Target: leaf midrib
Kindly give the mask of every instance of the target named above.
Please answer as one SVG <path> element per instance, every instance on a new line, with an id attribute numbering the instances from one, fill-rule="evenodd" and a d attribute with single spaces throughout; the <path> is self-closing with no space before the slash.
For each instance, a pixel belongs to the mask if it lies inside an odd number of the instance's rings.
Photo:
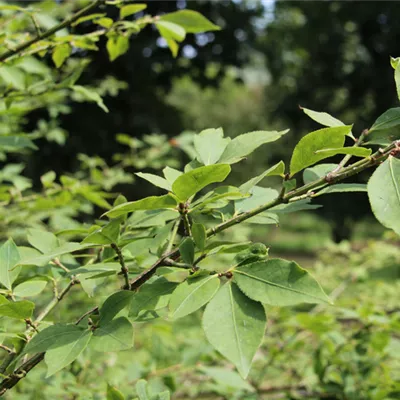
<path id="1" fill-rule="evenodd" d="M 278 288 L 290 291 L 306 296 L 311 297 L 315 299 L 321 300 L 327 303 L 329 303 L 328 301 L 320 297 L 315 296 L 301 291 L 296 289 L 290 288 L 286 286 L 281 285 L 274 282 L 269 281 L 253 275 L 251 275 L 242 271 L 238 270 L 235 272 L 246 276 L 252 279 L 254 279 Z"/>
<path id="2" fill-rule="evenodd" d="M 204 279 L 202 283 L 190 293 L 186 296 L 186 297 L 180 304 L 172 315 L 173 318 L 176 314 L 188 300 L 188 299 L 202 287 L 212 279 L 216 277 L 214 276 L 210 276 L 212 277 L 208 277 L 208 279 Z"/>

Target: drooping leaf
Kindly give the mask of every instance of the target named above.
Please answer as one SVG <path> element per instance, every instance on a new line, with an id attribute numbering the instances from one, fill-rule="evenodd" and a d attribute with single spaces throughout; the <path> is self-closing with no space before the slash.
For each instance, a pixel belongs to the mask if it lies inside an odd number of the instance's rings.
<path id="1" fill-rule="evenodd" d="M 367 157 L 372 153 L 371 149 L 369 149 L 362 147 L 345 147 L 341 148 L 323 149 L 315 151 L 315 154 L 320 154 L 325 156 L 328 157 L 334 156 L 338 154 L 346 154 L 361 157 Z"/>
<path id="2" fill-rule="evenodd" d="M 103 325 L 112 320 L 121 310 L 129 305 L 135 295 L 135 293 L 131 291 L 127 290 L 122 290 L 114 293 L 105 300 L 99 311 L 100 315 L 99 324 Z"/>
<path id="3" fill-rule="evenodd" d="M 46 351 L 44 360 L 48 368 L 46 378 L 51 376 L 57 372 L 64 368 L 73 362 L 82 352 L 87 346 L 92 336 L 92 332 L 88 330 L 83 330 L 85 331 L 76 332 L 73 337 L 74 340 L 62 346 L 53 347 Z"/>
<path id="4" fill-rule="evenodd" d="M 59 246 L 59 241 L 57 237 L 53 233 L 42 230 L 34 229 L 29 229 L 28 232 L 27 239 L 30 244 L 41 252 L 43 253 L 47 253 L 51 251 Z"/>
<path id="5" fill-rule="evenodd" d="M 231 281 L 223 285 L 207 306 L 203 316 L 203 326 L 207 339 L 217 350 L 237 367 L 241 376 L 245 379 L 249 372 L 253 358 L 262 341 L 266 325 L 266 318 L 264 309 L 261 304 L 252 300 L 244 295 Z"/>
<path id="6" fill-rule="evenodd" d="M 296 146 L 293 152 L 290 164 L 290 173 L 293 175 L 305 168 L 314 164 L 323 159 L 329 157 L 323 154 L 316 154 L 317 150 L 332 148 L 339 148 L 343 147 L 345 140 L 345 136 L 351 132 L 352 126 L 344 126 L 340 127 L 336 127 L 324 128 L 310 133 L 303 137 Z"/>
<path id="7" fill-rule="evenodd" d="M 179 285 L 173 292 L 169 303 L 170 317 L 173 319 L 181 318 L 196 311 L 211 300 L 219 288 L 220 282 L 217 275 L 209 275 L 207 276 L 202 276 L 193 279 L 187 280 Z"/>
<path id="8" fill-rule="evenodd" d="M 72 49 L 72 47 L 67 43 L 62 43 L 64 44 L 57 45 L 54 50 L 52 56 L 53 61 L 57 68 L 60 68 L 67 58 L 71 55 Z"/>
<path id="9" fill-rule="evenodd" d="M 325 112 L 321 112 L 313 111 L 313 110 L 302 107 L 300 107 L 304 112 L 306 114 L 312 119 L 322 125 L 329 127 L 333 127 L 344 126 L 345 124 L 341 121 L 335 118 L 329 114 Z"/>
<path id="10" fill-rule="evenodd" d="M 280 161 L 280 162 L 271 167 L 261 174 L 251 179 L 240 186 L 239 188 L 242 193 L 247 193 L 251 191 L 254 187 L 266 177 L 276 175 L 283 176 L 285 171 L 285 165 L 283 161 Z"/>
<path id="11" fill-rule="evenodd" d="M 203 32 L 217 30 L 221 28 L 214 24 L 198 12 L 191 10 L 181 10 L 174 12 L 170 13 L 160 16 L 160 21 L 167 21 L 181 26 L 188 33 L 199 33 Z"/>
<path id="12" fill-rule="evenodd" d="M 330 303 L 330 300 L 316 280 L 304 269 L 294 262 L 281 259 L 270 259 L 236 268 L 234 274 L 234 278 L 240 289 L 249 297 L 254 300 L 267 304 L 279 306 L 288 306 L 305 302 L 308 303 Z"/>
<path id="13" fill-rule="evenodd" d="M 20 260 L 20 255 L 17 247 L 12 239 L 8 239 L 0 248 L 0 283 L 8 289 L 10 290 L 12 288 L 12 284 L 18 276 L 21 268 L 13 268 L 18 264 Z"/>
<path id="14" fill-rule="evenodd" d="M 76 92 L 83 96 L 83 98 L 89 101 L 94 102 L 102 109 L 107 113 L 109 112 L 109 111 L 100 95 L 96 92 L 86 87 L 85 87 L 78 85 L 74 85 L 70 87 Z"/>
<path id="15" fill-rule="evenodd" d="M 31 279 L 33 280 L 28 280 L 17 285 L 13 290 L 13 295 L 19 297 L 28 297 L 35 296 L 42 292 L 45 288 L 47 284 L 47 280 Z"/>
<path id="16" fill-rule="evenodd" d="M 110 352 L 126 350 L 133 346 L 133 327 L 130 321 L 125 317 L 119 317 L 119 318 L 111 320 L 105 323 L 101 323 L 94 331 L 90 346 L 95 350 L 101 352 Z"/>
<path id="17" fill-rule="evenodd" d="M 395 58 L 391 57 L 391 64 L 394 70 L 394 76 L 398 98 L 400 101 L 400 59 L 399 57 Z"/>
<path id="18" fill-rule="evenodd" d="M 0 303 L 0 316 L 8 317 L 10 318 L 22 320 L 28 319 L 32 317 L 33 311 L 35 307 L 34 303 L 24 300 L 15 302 L 11 301 L 7 301 L 7 303 Z"/>
<path id="19" fill-rule="evenodd" d="M 108 211 L 104 214 L 110 218 L 115 218 L 122 215 L 135 211 L 140 210 L 147 210 L 170 209 L 174 209 L 177 205 L 177 201 L 172 196 L 168 194 L 169 195 L 157 196 L 152 196 L 136 201 L 125 203 L 115 207 Z"/>
<path id="20" fill-rule="evenodd" d="M 280 138 L 290 130 L 279 131 L 256 131 L 248 133 L 243 134 L 238 136 L 229 142 L 224 151 L 220 159 L 219 158 L 219 163 L 233 164 L 238 162 L 251 153 L 263 144 L 275 141 Z"/>
<path id="21" fill-rule="evenodd" d="M 107 396 L 106 400 L 125 400 L 125 398 L 124 396 L 119 390 L 112 386 L 108 384 L 107 387 Z"/>
<path id="22" fill-rule="evenodd" d="M 167 40 L 171 40 L 180 42 L 184 40 L 186 35 L 185 29 L 181 26 L 175 23 L 168 21 L 162 20 L 158 20 L 155 24 L 161 36 L 165 38 Z"/>
<path id="23" fill-rule="evenodd" d="M 382 225 L 393 230 L 400 236 L 400 160 L 396 159 L 395 157 L 389 156 L 389 158 L 376 169 L 372 175 L 368 183 L 368 195 L 372 210 L 375 216 Z"/>
<path id="24" fill-rule="evenodd" d="M 337 184 L 330 186 L 328 186 L 317 192 L 313 197 L 316 197 L 325 194 L 335 193 L 354 192 L 367 192 L 367 185 L 365 184 L 349 183 L 347 184 L 345 183 L 341 184 Z"/>
<path id="25" fill-rule="evenodd" d="M 211 165 L 217 163 L 231 139 L 229 138 L 224 138 L 222 127 L 217 129 L 208 129 L 204 130 L 194 137 L 194 146 L 197 153 L 198 154 L 197 159 L 205 165 Z"/>
<path id="26" fill-rule="evenodd" d="M 231 170 L 230 166 L 226 164 L 216 164 L 207 166 L 200 167 L 183 174 L 176 179 L 172 186 L 172 190 L 181 201 L 185 201 L 211 183 L 222 182 L 229 174 Z"/>
<path id="27" fill-rule="evenodd" d="M 188 237 L 189 238 L 186 238 L 180 243 L 179 248 L 180 253 L 183 261 L 187 264 L 192 265 L 194 261 L 195 249 L 194 243 L 193 239 Z"/>
<path id="28" fill-rule="evenodd" d="M 191 228 L 194 241 L 199 250 L 202 252 L 204 251 L 206 240 L 206 230 L 203 224 L 198 223 L 194 223 Z"/>
<path id="29" fill-rule="evenodd" d="M 129 316 L 133 316 L 135 317 L 139 315 L 140 311 L 145 310 L 157 310 L 163 308 L 167 306 L 171 294 L 177 285 L 176 283 L 168 282 L 165 278 L 161 277 L 151 283 L 143 285 L 137 293 L 133 296 L 129 313 Z"/>
<path id="30" fill-rule="evenodd" d="M 135 174 L 151 183 L 155 186 L 159 187 L 168 191 L 171 191 L 171 184 L 165 179 L 156 175 L 147 173 L 142 173 L 140 172 Z"/>
<path id="31" fill-rule="evenodd" d="M 120 18 L 122 19 L 130 15 L 132 15 L 141 11 L 142 11 L 147 8 L 147 5 L 145 4 L 135 3 L 137 4 L 129 4 L 124 6 L 120 8 Z"/>
<path id="32" fill-rule="evenodd" d="M 106 46 L 109 56 L 109 58 L 111 62 L 118 58 L 120 56 L 126 53 L 129 49 L 129 38 L 121 35 L 114 35 L 110 37 L 109 38 L 106 45 Z"/>
<path id="33" fill-rule="evenodd" d="M 396 107 L 398 108 L 392 108 L 386 111 L 379 117 L 377 119 L 369 130 L 369 134 L 375 131 L 379 130 L 383 130 L 396 127 L 400 124 L 400 107 Z"/>

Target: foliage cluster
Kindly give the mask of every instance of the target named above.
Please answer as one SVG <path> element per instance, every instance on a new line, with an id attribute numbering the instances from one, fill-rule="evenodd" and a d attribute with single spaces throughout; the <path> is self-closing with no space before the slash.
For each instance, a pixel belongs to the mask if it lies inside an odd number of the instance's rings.
<path id="1" fill-rule="evenodd" d="M 27 376 L 43 359 L 47 367 L 46 377 L 54 379 L 48 390 L 59 395 L 72 377 L 91 373 L 85 363 L 85 354 L 117 352 L 134 348 L 134 333 L 143 327 L 163 341 L 164 322 L 199 317 L 197 311 L 206 306 L 202 318 L 206 355 L 211 353 L 210 345 L 235 366 L 239 373 L 196 365 L 203 374 L 211 376 L 216 382 L 215 391 L 220 392 L 233 387 L 235 397 L 255 389 L 244 380 L 249 374 L 253 361 L 262 356 L 262 347 L 268 316 L 274 315 L 275 308 L 292 306 L 310 308 L 309 304 L 329 304 L 333 303 L 313 275 L 293 261 L 269 256 L 267 244 L 228 238 L 226 230 L 242 224 L 277 225 L 281 215 L 320 207 L 313 200 L 334 193 L 367 192 L 375 217 L 386 227 L 400 235 L 400 184 L 399 137 L 395 128 L 400 126 L 400 108 L 389 109 L 356 139 L 353 128 L 328 114 L 303 108 L 306 115 L 325 127 L 305 135 L 295 146 L 288 167 L 281 161 L 237 186 L 229 185 L 230 169 L 261 146 L 280 140 L 288 131 L 254 131 L 231 138 L 224 136 L 223 129 L 207 129 L 195 135 L 187 133 L 176 139 L 193 160 L 180 170 L 171 166 L 168 146 L 163 149 L 162 138 L 150 135 L 141 142 L 122 135 L 119 140 L 138 152 L 139 157 L 120 156 L 120 165 L 110 168 L 99 158 L 80 156 L 84 169 L 75 176 L 58 177 L 51 171 L 42 177 L 43 193 L 32 192 L 30 182 L 22 175 L 23 165 L 9 164 L 2 170 L 3 221 L 7 233 L 15 232 L 16 236 L 5 241 L 0 248 L 0 315 L 2 319 L 1 348 L 5 355 L 0 366 L 0 395 L 5 394 Z M 0 145 L 5 161 L 11 152 L 19 154 L 36 149 L 35 141 L 42 133 L 18 134 L 28 113 L 37 108 L 48 108 L 50 116 L 57 116 L 67 101 L 89 101 L 108 111 L 98 89 L 76 84 L 87 63 L 74 62 L 74 51 L 97 51 L 99 38 L 105 38 L 110 61 L 126 53 L 130 37 L 150 24 L 154 24 L 174 55 L 187 34 L 220 29 L 199 13 L 183 10 L 155 17 L 139 14 L 146 8 L 144 4 L 127 4 L 117 1 L 94 1 L 42 33 L 40 25 L 41 15 L 33 8 L 2 5 L 7 32 L 0 40 L 10 49 L 0 55 L 3 97 Z M 314 347 L 315 363 L 311 377 L 321 390 L 331 393 L 362 395 L 359 386 L 366 383 L 351 381 L 346 369 L 368 368 L 359 375 L 370 373 L 370 382 L 378 381 L 376 394 L 367 383 L 363 390 L 378 399 L 397 395 L 399 382 L 391 374 L 391 361 L 386 369 L 386 386 L 381 388 L 381 375 L 372 370 L 374 362 L 380 364 L 398 343 L 388 333 L 398 322 L 391 310 L 370 311 L 360 308 L 352 317 L 359 326 L 347 337 L 334 333 L 345 312 L 340 310 L 337 317 L 319 316 L 320 305 L 308 313 L 300 313 L 288 322 L 282 309 L 271 331 L 284 329 L 298 349 L 313 343 L 297 340 L 297 330 L 308 329 L 320 340 L 320 347 Z M 108 192 L 116 183 L 129 182 L 132 176 L 122 171 L 124 166 L 163 168 L 162 176 L 140 172 L 136 175 L 166 192 L 162 195 L 146 197 L 133 202 Z M 169 392 L 163 387 L 148 388 L 146 381 L 138 380 L 136 387 L 138 399 L 169 399 Z M 55 33 L 92 19 L 100 28 L 80 36 L 67 31 L 57 37 Z M 372 167 L 377 167 L 367 185 L 341 182 Z M 118 9 L 118 17 L 115 21 L 100 13 L 89 14 L 94 8 L 105 3 Z M 95 206 L 106 210 L 101 218 L 83 224 L 81 214 L 91 215 Z M 259 185 L 272 176 L 279 177 L 279 190 Z M 186 360 L 201 359 L 203 347 L 195 345 Z M 400 63 L 392 58 L 396 87 L 400 88 Z M 144 363 L 156 362 L 164 350 L 161 344 Z M 198 338 L 198 331 L 188 327 L 186 340 L 193 344 Z M 337 155 L 345 155 L 340 164 L 318 163 Z M 108 399 L 125 397 L 110 385 L 107 390 Z M 270 352 L 272 359 L 284 357 L 286 352 L 275 346 Z M 77 396 L 87 396 L 91 388 L 76 385 Z M 50 54 L 56 68 L 50 68 L 42 58 Z M 354 360 L 346 366 L 342 358 L 354 351 Z M 137 377 L 146 376 L 139 362 L 134 368 Z M 300 387 L 286 389 L 301 392 L 307 389 L 308 382 L 302 382 Z M 74 306 L 74 312 L 64 313 L 64 303 Z M 325 361 L 336 355 L 338 367 Z M 26 30 L 30 23 L 37 31 L 29 34 Z M 354 146 L 345 146 L 346 137 L 354 142 Z M 59 373 L 67 368 L 71 375 Z M 166 349 L 172 353 L 175 345 Z"/>

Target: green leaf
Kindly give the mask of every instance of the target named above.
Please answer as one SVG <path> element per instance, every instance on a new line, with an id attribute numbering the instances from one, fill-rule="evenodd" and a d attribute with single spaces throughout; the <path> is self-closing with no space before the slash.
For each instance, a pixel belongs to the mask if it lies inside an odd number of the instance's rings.
<path id="1" fill-rule="evenodd" d="M 114 387 L 108 384 L 107 387 L 107 395 L 106 400 L 125 400 L 125 398 L 123 394 L 118 390 Z"/>
<path id="2" fill-rule="evenodd" d="M 63 43 L 55 47 L 55 48 L 52 55 L 52 59 L 57 68 L 60 68 L 66 59 L 70 56 L 72 51 L 72 47 L 67 43 Z"/>
<path id="3" fill-rule="evenodd" d="M 173 191 L 180 200 L 185 201 L 198 192 L 206 186 L 212 183 L 224 181 L 229 174 L 231 170 L 230 166 L 226 164 L 216 164 L 197 168 L 195 169 L 183 174 L 176 179 L 172 186 Z"/>
<path id="4" fill-rule="evenodd" d="M 193 239 L 188 237 L 189 238 L 185 238 L 181 243 L 180 242 L 179 249 L 183 262 L 187 264 L 192 265 L 194 261 L 194 259 L 195 251 L 194 246 L 195 248 Z"/>
<path id="5" fill-rule="evenodd" d="M 235 138 L 229 142 L 222 155 L 220 159 L 219 158 L 219 163 L 233 164 L 238 162 L 251 153 L 263 144 L 275 141 L 280 138 L 290 130 L 279 131 L 256 131 L 240 135 Z"/>
<path id="6" fill-rule="evenodd" d="M 184 28 L 172 22 L 160 20 L 155 23 L 155 24 L 161 36 L 165 38 L 167 40 L 171 40 L 179 42 L 183 41 L 185 39 L 186 33 Z"/>
<path id="7" fill-rule="evenodd" d="M 400 123 L 400 109 L 399 107 L 397 108 L 392 108 L 383 113 L 374 123 L 370 129 L 369 130 L 369 134 L 374 131 L 387 129 L 392 128 L 399 125 Z"/>
<path id="8" fill-rule="evenodd" d="M 106 225 L 101 228 L 96 230 L 87 236 L 82 242 L 83 243 L 106 244 L 117 243 L 119 238 L 120 232 L 120 226 L 122 221 L 121 218 L 116 218 L 107 223 Z"/>
<path id="9" fill-rule="evenodd" d="M 13 290 L 13 295 L 19 297 L 28 297 L 35 296 L 42 292 L 45 288 L 47 284 L 47 280 L 32 279 L 24 282 L 16 286 Z"/>
<path id="10" fill-rule="evenodd" d="M 322 177 L 326 176 L 329 172 L 333 171 L 337 166 L 337 164 L 325 163 L 327 164 L 320 164 L 310 168 L 305 169 L 303 173 L 303 178 L 304 184 L 307 184 L 319 179 Z"/>
<path id="11" fill-rule="evenodd" d="M 24 259 L 18 262 L 18 265 L 30 265 L 41 266 L 45 265 L 53 259 L 62 255 L 67 254 L 85 249 L 91 246 L 86 245 L 82 245 L 78 243 L 73 242 L 69 242 L 62 245 L 52 250 L 48 253 L 35 257 Z"/>
<path id="12" fill-rule="evenodd" d="M 108 40 L 106 46 L 109 56 L 109 58 L 111 62 L 127 52 L 129 48 L 129 40 L 127 37 L 120 35 L 116 35 L 118 36 L 111 36 Z"/>
<path id="13" fill-rule="evenodd" d="M 155 186 L 159 187 L 168 191 L 171 191 L 171 184 L 165 179 L 156 175 L 147 173 L 143 173 L 139 172 L 140 173 L 135 173 L 135 174 L 143 179 L 144 179 L 151 183 Z"/>
<path id="14" fill-rule="evenodd" d="M 241 199 L 249 197 L 247 193 L 240 192 L 238 188 L 231 186 L 220 186 L 195 201 L 192 205 L 192 212 L 196 210 L 205 208 L 209 209 L 220 208 L 226 206 L 230 200 L 234 200 Z"/>
<path id="15" fill-rule="evenodd" d="M 329 157 L 339 154 L 346 154 L 361 157 L 367 157 L 372 153 L 371 149 L 369 149 L 362 147 L 344 147 L 342 148 L 338 148 L 326 149 L 318 150 L 314 153 L 316 154 L 320 154 Z"/>
<path id="16" fill-rule="evenodd" d="M 173 319 L 181 318 L 197 310 L 210 301 L 218 290 L 220 285 L 220 281 L 217 275 L 201 276 L 197 278 L 188 280 L 180 284 L 173 292 L 169 303 L 170 317 Z"/>
<path id="17" fill-rule="evenodd" d="M 0 303 L 0 316 L 3 316 L 15 319 L 24 320 L 32 317 L 33 311 L 35 307 L 34 303 L 24 300 L 15 302 L 8 301 L 7 303 Z"/>
<path id="18" fill-rule="evenodd" d="M 174 12 L 170 13 L 160 16 L 160 21 L 166 21 L 174 23 L 181 26 L 188 33 L 199 33 L 216 30 L 220 30 L 220 27 L 214 24 L 198 12 L 190 10 L 181 10 Z"/>
<path id="19" fill-rule="evenodd" d="M 296 262 L 279 259 L 269 259 L 267 260 L 251 264 L 235 269 L 234 274 L 234 278 L 240 289 L 249 297 L 254 300 L 267 304 L 278 306 L 288 306 L 303 303 L 330 303 L 329 299 L 317 281 L 304 269 L 300 267 Z"/>
<path id="20" fill-rule="evenodd" d="M 18 276 L 21 268 L 13 268 L 18 264 L 20 260 L 20 255 L 17 247 L 12 239 L 10 237 L 0 248 L 0 283 L 8 289 L 11 290 L 12 284 Z"/>
<path id="21" fill-rule="evenodd" d="M 266 318 L 263 306 L 259 303 L 255 302 L 244 295 L 232 282 L 224 284 L 207 306 L 203 316 L 203 326 L 207 339 L 218 351 L 235 365 L 243 378 L 246 378 L 249 372 L 253 358 L 262 341 L 266 325 Z"/>
<path id="22" fill-rule="evenodd" d="M 35 248 L 39 250 L 40 252 L 45 253 L 51 252 L 51 251 L 59 246 L 59 241 L 57 237 L 53 233 L 42 230 L 34 229 L 29 229 L 27 237 L 28 242 Z"/>
<path id="23" fill-rule="evenodd" d="M 85 87 L 78 85 L 74 85 L 70 88 L 74 91 L 82 95 L 84 99 L 85 99 L 91 102 L 94 102 L 102 109 L 107 113 L 109 112 L 108 108 L 105 105 L 102 98 L 101 97 L 98 93 L 86 87 Z"/>
<path id="24" fill-rule="evenodd" d="M 113 218 L 135 211 L 140 210 L 147 210 L 170 209 L 174 209 L 177 205 L 177 201 L 171 195 L 167 194 L 162 196 L 152 196 L 136 201 L 125 203 L 113 208 L 104 214 L 103 215 Z"/>
<path id="25" fill-rule="evenodd" d="M 157 269 L 157 274 L 160 276 L 164 277 L 167 281 L 172 282 L 180 283 L 187 279 L 190 271 L 187 269 L 180 268 L 176 267 L 161 267 Z"/>
<path id="26" fill-rule="evenodd" d="M 119 318 L 100 324 L 95 330 L 90 344 L 93 349 L 100 352 L 110 352 L 126 350 L 133 346 L 133 327 L 130 321 L 125 317 L 119 317 Z"/>
<path id="27" fill-rule="evenodd" d="M 7 151 L 13 152 L 14 151 L 18 151 L 26 148 L 31 149 L 36 151 L 37 147 L 29 138 L 24 135 L 0 135 L 0 149 Z"/>
<path id="28" fill-rule="evenodd" d="M 147 386 L 148 386 L 147 382 L 143 379 L 140 379 L 136 384 L 136 390 L 138 397 L 139 395 L 139 400 L 151 400 L 149 395 Z"/>
<path id="29" fill-rule="evenodd" d="M 389 156 L 389 158 L 376 169 L 372 175 L 368 183 L 368 195 L 372 210 L 375 216 L 381 224 L 388 228 L 393 230 L 400 236 L 400 160 L 396 159 L 395 157 Z"/>
<path id="30" fill-rule="evenodd" d="M 169 282 L 162 277 L 154 281 L 154 282 L 143 285 L 140 289 L 134 296 L 132 300 L 130 309 L 129 316 L 137 317 L 141 311 L 146 310 L 157 310 L 163 308 L 167 306 L 171 294 L 177 285 L 176 283 Z"/>
<path id="31" fill-rule="evenodd" d="M 6 85 L 10 85 L 12 87 L 21 91 L 25 89 L 25 76 L 24 72 L 20 69 L 16 67 L 12 66 L 6 66 L 4 65 L 0 67 L 0 78 L 3 80 Z"/>
<path id="32" fill-rule="evenodd" d="M 316 197 L 325 194 L 335 193 L 352 192 L 367 192 L 367 185 L 365 184 L 350 183 L 348 184 L 344 183 L 342 184 L 338 184 L 326 187 L 321 190 L 312 197 Z"/>
<path id="33" fill-rule="evenodd" d="M 345 136 L 351 132 L 352 126 L 344 126 L 342 127 L 338 127 L 324 128 L 310 133 L 303 137 L 296 146 L 293 152 L 290 164 L 290 173 L 293 175 L 305 168 L 316 163 L 321 160 L 329 156 L 322 154 L 316 154 L 315 151 L 328 148 L 336 148 L 343 147 L 345 140 Z"/>
<path id="34" fill-rule="evenodd" d="M 194 137 L 194 147 L 198 155 L 196 159 L 205 165 L 211 165 L 217 163 L 231 139 L 229 138 L 224 138 L 222 127 L 217 129 L 210 129 L 204 130 Z"/>
<path id="35" fill-rule="evenodd" d="M 315 204 L 310 204 L 311 200 L 312 199 L 306 198 L 308 199 L 304 199 L 289 203 L 285 204 L 281 204 L 274 207 L 269 210 L 270 212 L 278 214 L 283 214 L 307 210 L 313 210 L 322 207 L 321 205 Z"/>
<path id="36" fill-rule="evenodd" d="M 178 53 L 179 49 L 179 45 L 178 44 L 175 40 L 171 39 L 166 39 L 167 44 L 172 53 L 173 57 L 176 57 Z"/>
<path id="37" fill-rule="evenodd" d="M 276 190 L 270 188 L 266 188 L 255 186 L 250 190 L 251 197 L 246 198 L 235 201 L 235 209 L 237 213 L 245 212 L 257 207 L 265 204 L 277 198 L 279 194 Z"/>
<path id="38" fill-rule="evenodd" d="M 139 12 L 147 8 L 147 5 L 145 4 L 141 4 L 137 3 L 135 4 L 131 4 L 124 6 L 120 8 L 120 18 L 122 19 L 128 16 Z"/>
<path id="39" fill-rule="evenodd" d="M 69 344 L 75 341 L 77 336 L 83 333 L 86 329 L 77 326 L 73 324 L 55 324 L 44 329 L 37 334 L 29 341 L 24 349 L 24 354 L 31 354 L 44 352 L 51 348 L 61 347 L 67 344 Z"/>
<path id="40" fill-rule="evenodd" d="M 206 239 L 206 230 L 203 224 L 198 223 L 194 223 L 191 228 L 193 238 L 196 245 L 201 252 L 203 252 L 205 247 Z"/>
<path id="41" fill-rule="evenodd" d="M 99 324 L 103 325 L 112 320 L 121 310 L 129 305 L 132 299 L 135 295 L 135 293 L 131 291 L 127 290 L 122 290 L 112 294 L 112 295 L 107 298 L 101 307 L 99 311 L 100 315 Z"/>
<path id="42" fill-rule="evenodd" d="M 322 125 L 329 127 L 334 127 L 345 126 L 345 124 L 341 121 L 333 117 L 329 114 L 325 112 L 319 112 L 311 110 L 306 108 L 301 107 L 299 108 L 312 119 Z"/>
<path id="43" fill-rule="evenodd" d="M 218 383 L 219 387 L 227 387 L 231 389 L 241 390 L 245 390 L 250 392 L 254 392 L 255 390 L 250 384 L 240 377 L 240 375 L 236 372 L 225 368 L 215 367 L 201 367 L 200 370 L 211 378 L 217 383 Z"/>
<path id="44" fill-rule="evenodd" d="M 86 331 L 77 332 L 73 338 L 74 340 L 69 343 L 62 346 L 53 347 L 46 351 L 44 360 L 48 368 L 46 378 L 51 376 L 60 370 L 64 368 L 73 362 L 83 351 L 87 346 L 92 336 L 92 332 L 88 330 L 84 330 Z"/>
<path id="45" fill-rule="evenodd" d="M 165 178 L 171 186 L 172 188 L 172 185 L 178 177 L 182 175 L 183 173 L 180 171 L 173 168 L 171 168 L 167 166 L 163 169 L 163 173 Z"/>
<path id="46" fill-rule="evenodd" d="M 271 167 L 261 174 L 251 179 L 240 186 L 239 189 L 241 193 L 247 193 L 251 191 L 258 183 L 262 181 L 265 177 L 278 175 L 283 177 L 283 176 L 285 172 L 285 165 L 283 161 L 280 161 L 280 162 Z"/>
<path id="47" fill-rule="evenodd" d="M 394 76 L 398 98 L 400 101 L 400 59 L 399 57 L 395 58 L 391 57 L 391 64 L 394 70 Z"/>

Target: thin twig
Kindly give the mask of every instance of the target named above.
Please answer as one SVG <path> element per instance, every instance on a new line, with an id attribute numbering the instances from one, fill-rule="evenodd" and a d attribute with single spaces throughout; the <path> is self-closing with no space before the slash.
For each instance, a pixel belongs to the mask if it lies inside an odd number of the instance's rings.
<path id="1" fill-rule="evenodd" d="M 13 56 L 19 53 L 28 48 L 39 41 L 47 38 L 51 36 L 58 31 L 70 26 L 77 20 L 82 16 L 89 12 L 96 7 L 104 2 L 104 0 L 97 0 L 92 2 L 87 6 L 76 13 L 62 22 L 41 34 L 38 35 L 34 38 L 19 45 L 13 49 L 7 51 L 0 55 L 0 62 L 4 62 Z"/>
<path id="2" fill-rule="evenodd" d="M 122 253 L 121 250 L 116 243 L 112 243 L 111 246 L 113 248 L 117 255 L 119 262 L 121 266 L 121 272 L 124 278 L 125 283 L 123 288 L 125 289 L 129 289 L 130 285 L 129 278 L 129 271 L 125 263 L 125 261 Z"/>

